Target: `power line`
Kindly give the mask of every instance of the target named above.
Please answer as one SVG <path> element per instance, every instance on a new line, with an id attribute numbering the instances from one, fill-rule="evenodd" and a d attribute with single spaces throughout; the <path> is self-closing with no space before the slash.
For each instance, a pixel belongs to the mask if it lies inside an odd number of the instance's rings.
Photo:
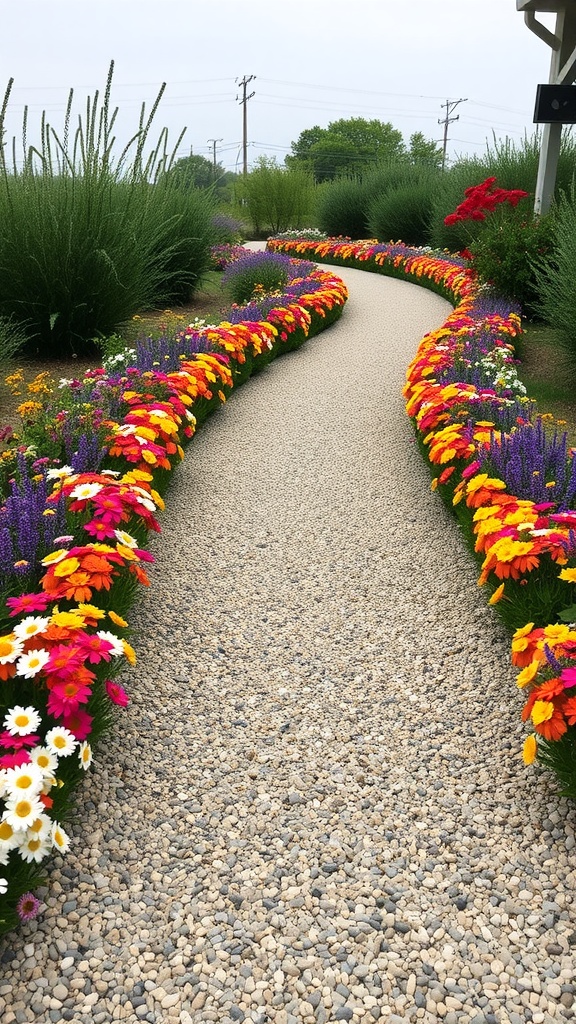
<path id="1" fill-rule="evenodd" d="M 468 100 L 461 98 L 454 101 L 447 100 L 445 104 L 441 104 L 441 107 L 446 107 L 446 115 L 444 119 L 438 119 L 438 123 L 444 125 L 443 144 L 442 167 L 443 172 L 445 168 L 448 137 L 448 125 L 454 121 L 459 119 L 459 115 L 450 116 L 458 104 Z"/>
<path id="2" fill-rule="evenodd" d="M 243 175 L 247 176 L 247 102 L 255 95 L 254 91 L 248 95 L 246 91 L 248 84 L 257 77 L 252 75 L 247 78 L 245 77 L 238 83 L 244 92 L 240 100 L 237 95 L 236 99 L 243 107 Z"/>

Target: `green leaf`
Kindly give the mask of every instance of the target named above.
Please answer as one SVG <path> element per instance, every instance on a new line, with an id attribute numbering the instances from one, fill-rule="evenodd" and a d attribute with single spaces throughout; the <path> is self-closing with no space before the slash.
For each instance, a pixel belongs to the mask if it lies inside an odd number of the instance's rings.
<path id="1" fill-rule="evenodd" d="M 576 622 L 576 605 L 571 605 L 571 606 L 559 612 L 559 619 L 563 622 L 567 623 L 572 622 Z"/>

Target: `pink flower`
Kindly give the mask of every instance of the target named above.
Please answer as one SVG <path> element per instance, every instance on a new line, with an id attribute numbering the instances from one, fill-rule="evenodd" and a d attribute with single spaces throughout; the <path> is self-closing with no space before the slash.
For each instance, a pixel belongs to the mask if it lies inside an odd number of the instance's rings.
<path id="1" fill-rule="evenodd" d="M 482 463 L 476 460 L 469 464 L 462 472 L 462 477 L 465 479 L 475 474 L 481 467 Z"/>
<path id="2" fill-rule="evenodd" d="M 39 734 L 30 734 L 21 736 L 12 734 L 7 730 L 0 733 L 0 747 L 9 748 L 16 750 L 28 747 L 33 747 L 40 742 L 40 738 Z"/>
<path id="3" fill-rule="evenodd" d="M 25 750 L 20 750 L 15 753 L 3 755 L 0 759 L 0 768 L 6 768 L 17 767 L 23 764 L 26 764 L 30 762 L 29 752 Z"/>
<path id="4" fill-rule="evenodd" d="M 30 593 L 6 599 L 6 604 L 10 609 L 10 617 L 37 611 L 45 611 L 51 600 L 50 596 L 43 592 L 41 593 Z"/>
<path id="5" fill-rule="evenodd" d="M 49 714 L 57 718 L 76 712 L 80 704 L 87 703 L 91 695 L 91 690 L 89 686 L 78 684 L 71 678 L 67 680 L 60 680 L 55 683 L 49 694 L 47 702 L 47 710 Z"/>
<path id="6" fill-rule="evenodd" d="M 26 922 L 33 920 L 39 913 L 41 905 L 40 901 L 30 892 L 28 892 L 23 894 L 17 902 L 16 909 L 21 921 Z"/>
<path id="7" fill-rule="evenodd" d="M 76 634 L 75 641 L 79 649 L 82 653 L 83 660 L 92 663 L 97 664 L 103 659 L 109 662 L 113 649 L 113 645 L 108 641 L 94 634 L 90 635 L 82 631 Z"/>
<path id="8" fill-rule="evenodd" d="M 107 680 L 105 683 L 106 692 L 111 701 L 115 704 L 122 707 L 126 707 L 129 702 L 129 696 L 120 684 L 111 680 Z"/>
<path id="9" fill-rule="evenodd" d="M 571 668 L 564 668 L 561 673 L 560 678 L 563 684 L 565 689 L 572 688 L 570 687 L 576 686 L 576 666 Z"/>
<path id="10" fill-rule="evenodd" d="M 61 724 L 72 733 L 78 741 L 83 741 L 91 734 L 93 717 L 84 710 L 78 707 L 75 711 L 69 710 L 66 714 L 62 716 Z"/>

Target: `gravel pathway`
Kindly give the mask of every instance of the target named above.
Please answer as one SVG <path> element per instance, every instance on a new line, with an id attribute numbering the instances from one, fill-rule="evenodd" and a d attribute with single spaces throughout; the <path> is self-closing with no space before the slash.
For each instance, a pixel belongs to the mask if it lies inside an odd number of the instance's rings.
<path id="1" fill-rule="evenodd" d="M 476 585 L 477 572 L 449 515 L 429 488 L 429 476 L 414 443 L 399 390 L 421 335 L 444 320 L 449 307 L 442 299 L 411 284 L 342 269 L 352 296 L 339 323 L 247 384 L 204 426 L 174 478 L 162 537 L 155 538 L 153 584 L 133 612 L 139 663 L 127 678 L 133 701 L 82 790 L 73 850 L 51 868 L 45 915 L 1 945 L 0 1017 L 3 1021 L 96 1024 L 113 1021 L 309 1024 L 419 1021 L 452 1024 L 518 1024 L 572 1019 L 576 813 L 554 793 L 553 779 L 519 762 L 522 731 L 506 636 Z"/>

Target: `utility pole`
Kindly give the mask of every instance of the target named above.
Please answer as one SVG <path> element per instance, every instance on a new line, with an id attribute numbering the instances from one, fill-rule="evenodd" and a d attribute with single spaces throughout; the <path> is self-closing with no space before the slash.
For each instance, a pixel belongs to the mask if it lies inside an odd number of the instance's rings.
<path id="1" fill-rule="evenodd" d="M 238 83 L 243 90 L 243 94 L 241 100 L 237 95 L 236 99 L 243 107 L 243 175 L 247 176 L 247 102 L 255 95 L 254 91 L 247 95 L 246 90 L 248 85 L 256 76 L 252 75 L 247 78 L 246 76 Z"/>
<path id="2" fill-rule="evenodd" d="M 454 101 L 447 100 L 445 104 L 441 104 L 442 108 L 446 107 L 446 115 L 444 119 L 438 119 L 438 123 L 444 125 L 443 144 L 442 171 L 445 170 L 448 136 L 448 126 L 450 123 L 459 119 L 459 114 L 452 117 L 450 116 L 458 104 L 467 101 L 464 97 Z"/>
<path id="3" fill-rule="evenodd" d="M 223 141 L 221 137 L 220 139 L 208 139 L 207 141 L 212 144 L 213 148 L 213 174 L 214 182 L 216 179 L 216 173 L 217 173 L 216 169 L 217 165 L 216 156 L 216 146 L 218 142 Z"/>

